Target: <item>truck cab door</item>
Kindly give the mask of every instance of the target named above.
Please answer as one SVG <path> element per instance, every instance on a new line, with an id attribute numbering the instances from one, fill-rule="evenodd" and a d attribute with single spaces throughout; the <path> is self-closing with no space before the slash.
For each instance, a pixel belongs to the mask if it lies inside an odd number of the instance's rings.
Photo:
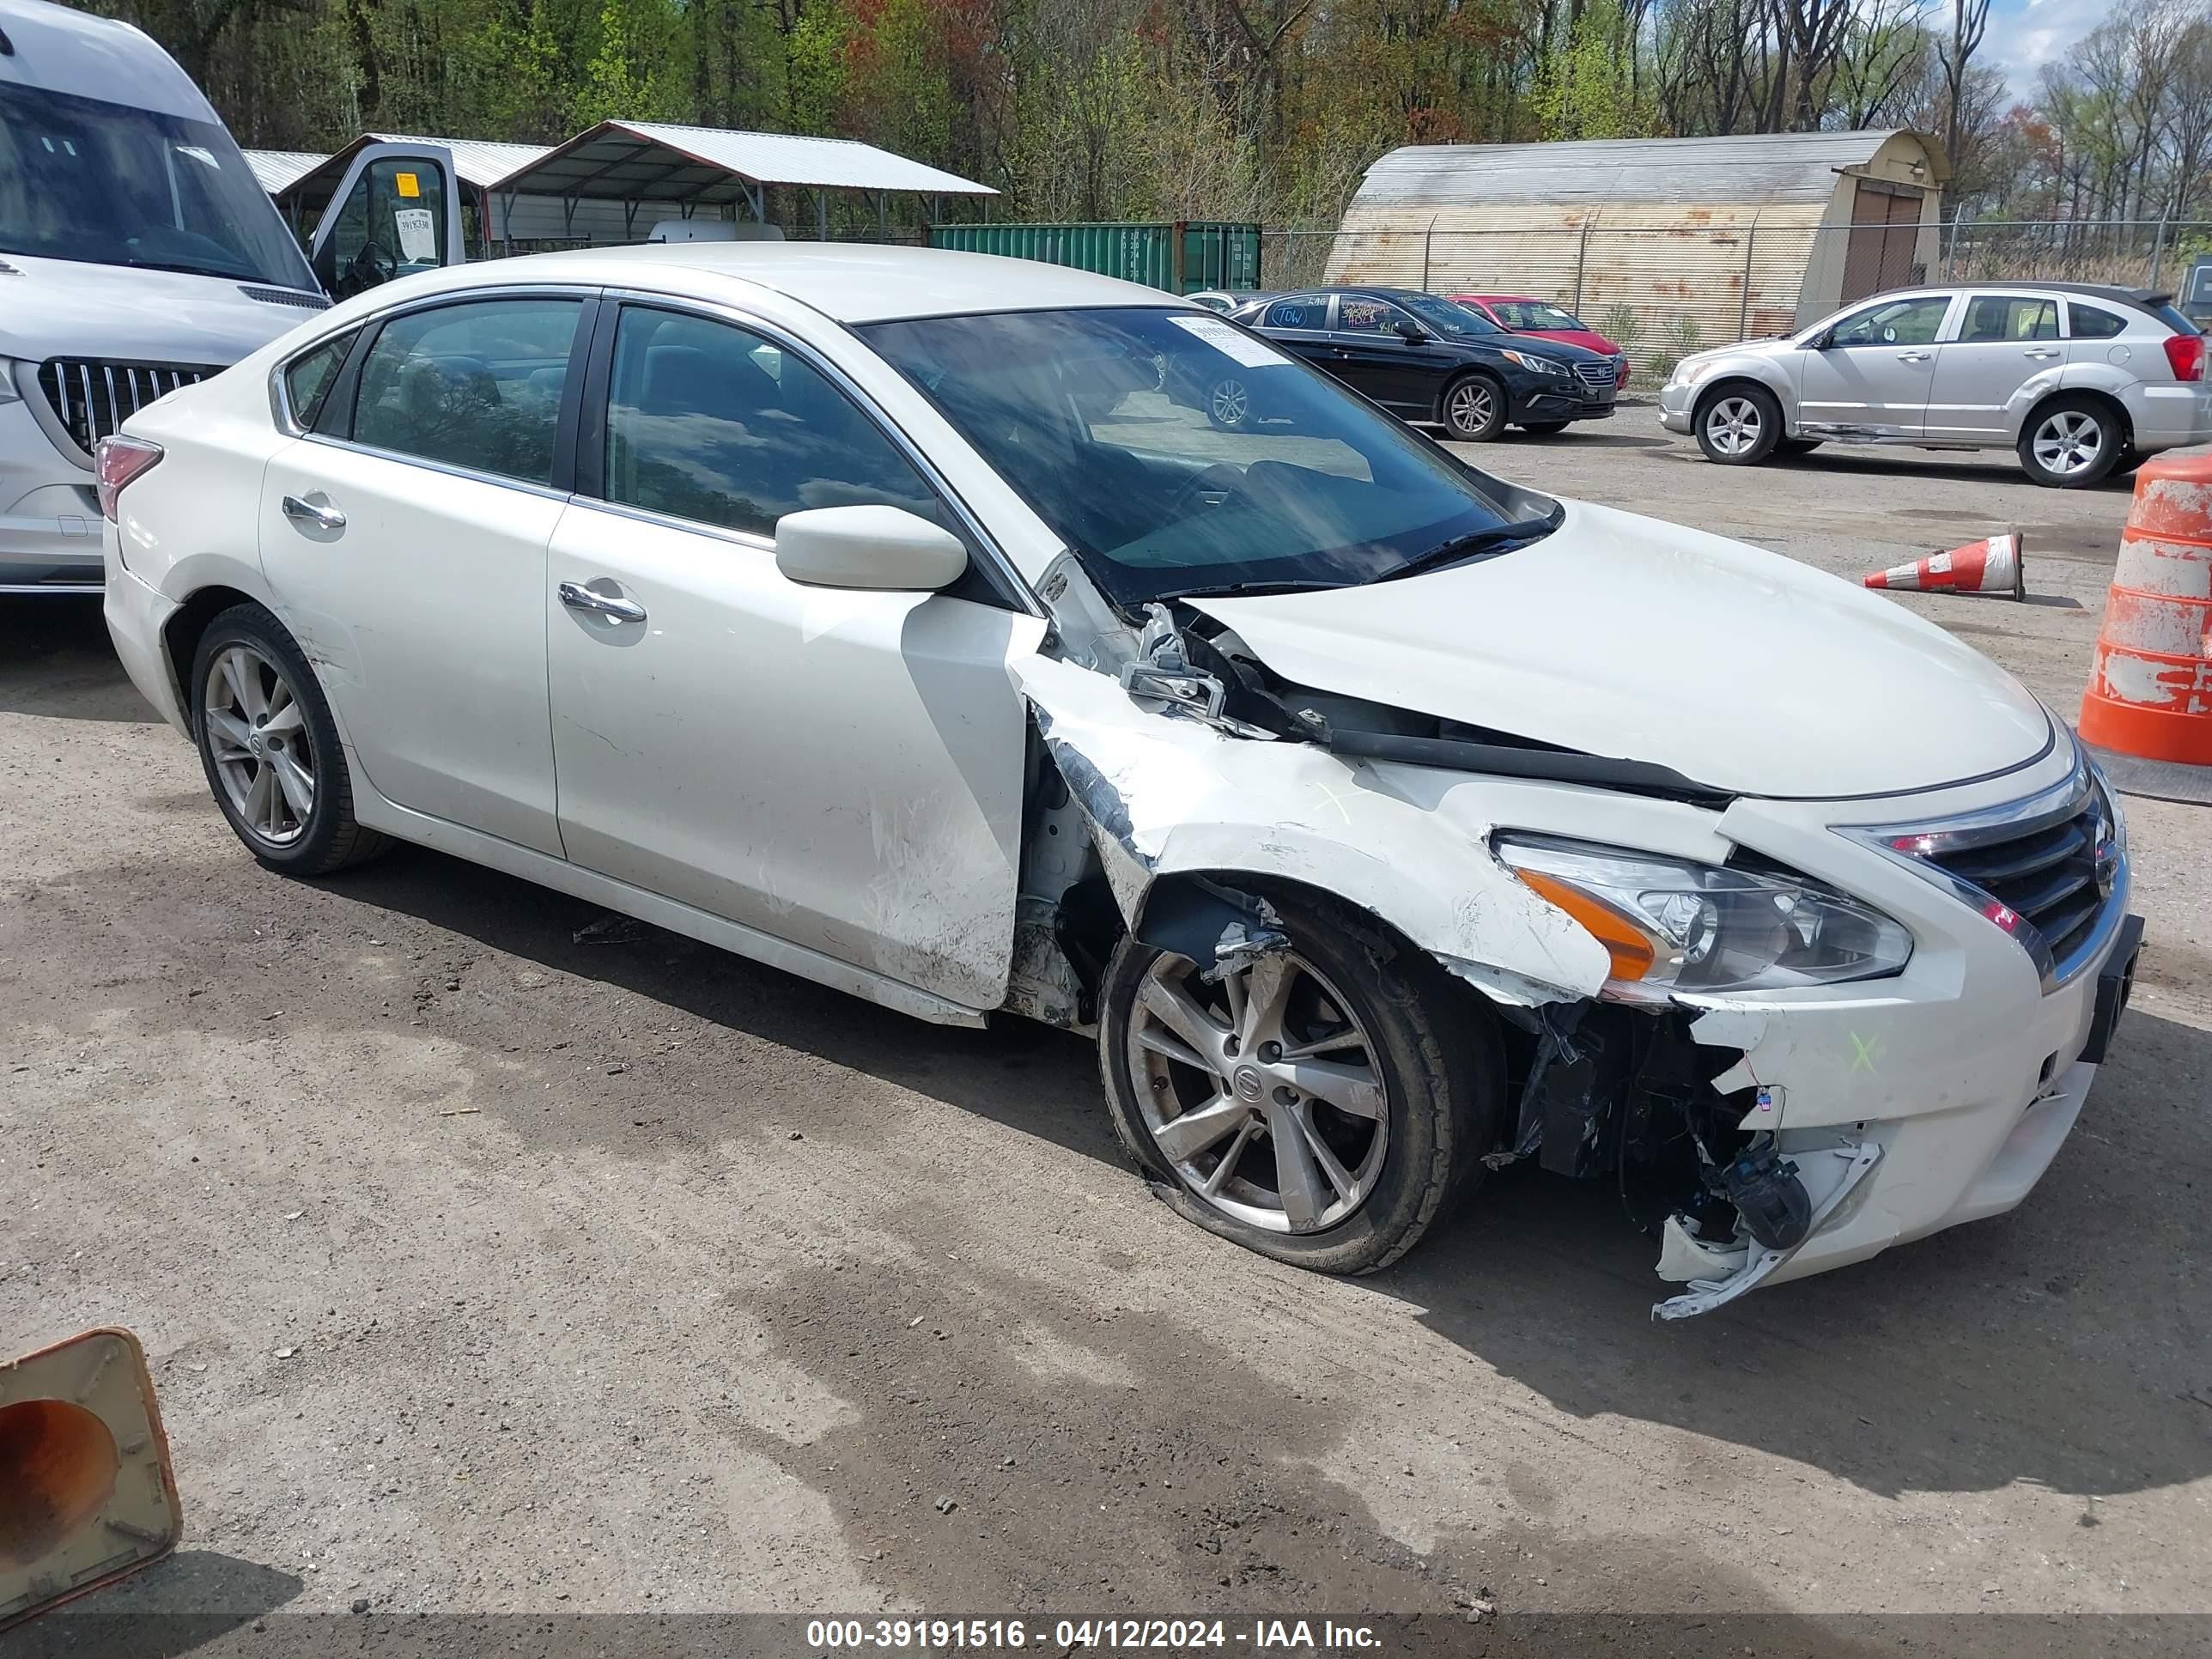
<path id="1" fill-rule="evenodd" d="M 402 276 L 465 262 L 460 187 L 451 152 L 441 146 L 377 144 L 364 147 L 349 163 L 309 242 L 310 262 L 323 287 L 334 299 L 342 299 Z"/>

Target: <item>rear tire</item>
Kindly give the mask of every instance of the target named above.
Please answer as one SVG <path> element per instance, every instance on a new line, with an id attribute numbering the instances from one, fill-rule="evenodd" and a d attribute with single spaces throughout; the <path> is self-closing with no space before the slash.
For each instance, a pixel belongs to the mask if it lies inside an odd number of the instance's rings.
<path id="1" fill-rule="evenodd" d="M 1101 1071 L 1110 1115 L 1121 1140 L 1173 1207 L 1197 1224 L 1271 1258 L 1324 1273 L 1364 1274 L 1394 1261 L 1420 1240 L 1449 1200 L 1473 1187 L 1493 1140 L 1504 1088 L 1501 1048 L 1487 1011 L 1424 953 L 1406 945 L 1363 912 L 1317 896 L 1290 889 L 1268 894 L 1291 949 L 1249 963 L 1229 983 L 1207 983 L 1189 962 L 1125 936 L 1107 968 L 1098 1036 Z"/>
<path id="2" fill-rule="evenodd" d="M 1488 442 L 1498 437 L 1507 424 L 1508 396 L 1503 383 L 1490 374 L 1478 371 L 1464 374 L 1447 386 L 1439 400 L 1439 422 L 1455 441 L 1468 442 Z"/>
<path id="3" fill-rule="evenodd" d="M 2034 483 L 2051 488 L 2077 489 L 2094 485 L 2111 474 L 2127 447 L 2124 425 L 2111 406 L 2092 398 L 2063 395 L 2033 411 L 2018 440 L 2017 453 L 2022 468 Z"/>
<path id="4" fill-rule="evenodd" d="M 1698 407 L 1693 427 L 1698 445 L 1707 459 L 1721 465 L 1744 465 L 1760 464 L 1770 457 L 1784 437 L 1781 408 L 1771 392 L 1757 386 L 1738 384 L 1723 386 L 1709 395 Z"/>
<path id="5" fill-rule="evenodd" d="M 360 825 L 353 815 L 349 777 L 333 718 L 309 663 L 284 628 L 265 607 L 251 603 L 233 606 L 214 617 L 195 648 L 186 708 L 211 793 L 240 840 L 264 866 L 290 876 L 316 877 L 367 860 L 385 849 L 386 837 Z"/>

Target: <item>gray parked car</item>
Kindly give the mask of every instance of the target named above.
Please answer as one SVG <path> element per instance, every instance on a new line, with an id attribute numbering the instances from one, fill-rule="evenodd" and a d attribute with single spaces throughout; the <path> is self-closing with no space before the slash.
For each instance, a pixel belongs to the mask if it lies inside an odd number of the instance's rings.
<path id="1" fill-rule="evenodd" d="M 1662 425 L 1695 436 L 1709 459 L 1742 465 L 1813 448 L 1823 441 L 1899 444 L 1929 449 L 2013 448 L 2035 483 L 2062 488 L 2087 486 L 2160 450 L 2212 441 L 2212 383 L 2208 383 L 2206 337 L 2163 294 L 2057 282 L 1914 288 L 1867 299 L 1793 336 L 1735 344 L 1684 357 L 1660 395 Z"/>

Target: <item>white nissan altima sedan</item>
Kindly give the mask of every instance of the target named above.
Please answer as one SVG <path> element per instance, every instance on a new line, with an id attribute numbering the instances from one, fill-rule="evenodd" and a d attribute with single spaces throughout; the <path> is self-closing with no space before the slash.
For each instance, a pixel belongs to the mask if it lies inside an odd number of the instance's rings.
<path id="1" fill-rule="evenodd" d="M 132 418 L 100 455 L 110 629 L 137 686 L 198 748 L 215 801 L 252 855 L 276 872 L 321 877 L 400 839 L 447 850 L 927 1019 L 973 1025 L 1006 1011 L 1095 1033 L 1112 1121 L 1161 1194 L 1193 1222 L 1288 1262 L 1360 1273 L 1394 1261 L 1490 1169 L 1516 1159 L 1618 1185 L 1656 1242 L 1671 1317 L 2017 1205 L 2073 1127 L 2126 997 L 2138 938 L 2117 804 L 2069 729 L 1988 660 L 1887 601 L 1778 556 L 1600 505 L 1553 500 L 1484 475 L 1229 320 L 1147 289 L 1032 263 L 901 248 L 702 243 L 479 264 L 375 289 Z M 1268 382 L 1267 422 L 1224 433 L 1176 392 L 1230 376 Z"/>

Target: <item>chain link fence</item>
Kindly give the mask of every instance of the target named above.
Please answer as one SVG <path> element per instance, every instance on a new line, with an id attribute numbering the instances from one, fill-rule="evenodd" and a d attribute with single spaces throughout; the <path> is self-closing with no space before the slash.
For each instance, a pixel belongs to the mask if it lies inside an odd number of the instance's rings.
<path id="1" fill-rule="evenodd" d="M 2176 289 L 2195 253 L 2212 252 L 2212 222 L 1967 222 L 1948 225 L 1802 225 L 1711 223 L 1709 217 L 1672 224 L 1354 231 L 1272 227 L 1261 231 L 1261 287 L 1273 291 L 1340 282 L 1547 300 L 1563 307 L 1624 350 L 1631 364 L 1631 391 L 1655 391 L 1681 356 L 1711 346 L 1791 332 L 1858 298 L 1889 289 L 1948 281 L 2067 280 Z"/>

